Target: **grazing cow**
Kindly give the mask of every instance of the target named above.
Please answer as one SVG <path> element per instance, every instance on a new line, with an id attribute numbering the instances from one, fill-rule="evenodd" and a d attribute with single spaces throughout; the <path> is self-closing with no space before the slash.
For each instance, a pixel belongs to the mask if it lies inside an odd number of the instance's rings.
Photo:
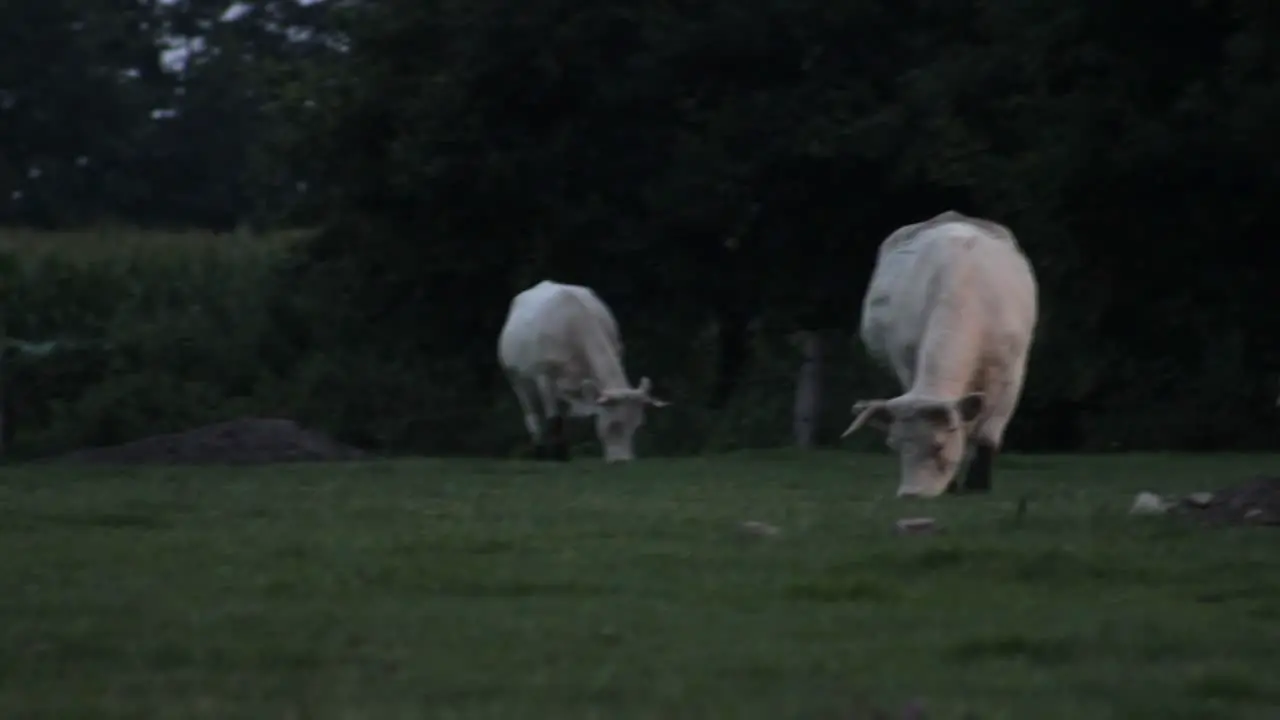
<path id="1" fill-rule="evenodd" d="M 588 287 L 543 281 L 514 296 L 498 341 L 498 358 L 519 400 L 538 458 L 569 460 L 568 444 L 564 429 L 562 404 L 568 405 L 570 416 L 595 416 L 597 433 L 607 462 L 633 460 L 632 440 L 636 429 L 643 424 L 646 406 L 664 407 L 670 403 L 651 397 L 649 377 L 642 378 L 638 386 L 632 389 L 622 363 L 623 348 L 616 321 L 607 305 Z"/>
<path id="2" fill-rule="evenodd" d="M 926 221 L 899 228 L 882 243 L 863 304 L 860 335 L 871 357 L 894 371 L 904 392 L 891 399 L 861 400 L 852 407 L 856 417 L 842 438 L 868 423 L 887 431 L 888 443 L 900 456 L 899 496 L 935 497 L 945 491 L 990 491 L 993 461 L 1019 401 L 1038 314 L 1038 287 L 1032 268 L 1011 231 L 1000 224 L 948 211 Z M 973 452 L 963 488 L 958 487 L 955 478 L 969 445 Z"/>

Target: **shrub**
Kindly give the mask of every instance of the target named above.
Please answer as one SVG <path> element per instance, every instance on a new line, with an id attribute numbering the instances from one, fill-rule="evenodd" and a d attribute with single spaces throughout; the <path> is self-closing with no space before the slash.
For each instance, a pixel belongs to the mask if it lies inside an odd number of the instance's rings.
<path id="1" fill-rule="evenodd" d="M 145 233 L 110 228 L 80 233 L 35 233 L 15 231 L 0 234 L 0 249 L 11 258 L 4 311 L 8 336 L 28 340 L 57 340 L 64 349 L 45 357 L 12 356 L 6 369 L 8 397 L 15 431 L 13 451 L 18 456 L 68 450 L 76 446 L 112 443 L 258 410 L 253 395 L 267 382 L 258 359 L 260 343 L 269 334 L 263 310 L 273 264 L 292 238 Z"/>

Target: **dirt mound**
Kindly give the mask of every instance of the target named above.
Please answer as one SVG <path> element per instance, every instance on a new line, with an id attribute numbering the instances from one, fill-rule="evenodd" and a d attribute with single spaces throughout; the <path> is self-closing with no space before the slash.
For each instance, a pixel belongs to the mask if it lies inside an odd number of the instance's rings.
<path id="1" fill-rule="evenodd" d="M 286 419 L 245 418 L 206 426 L 183 432 L 154 436 L 114 446 L 82 449 L 53 459 L 57 461 L 104 464 L 256 464 L 354 460 L 365 456 L 363 451 L 341 444 L 320 433 L 309 431 Z"/>
<path id="2" fill-rule="evenodd" d="M 1250 482 L 1234 487 L 1214 492 L 1207 502 L 1193 502 L 1193 496 L 1183 500 L 1179 507 L 1180 511 L 1195 518 L 1218 523 L 1280 526 L 1280 477 L 1259 476 Z"/>

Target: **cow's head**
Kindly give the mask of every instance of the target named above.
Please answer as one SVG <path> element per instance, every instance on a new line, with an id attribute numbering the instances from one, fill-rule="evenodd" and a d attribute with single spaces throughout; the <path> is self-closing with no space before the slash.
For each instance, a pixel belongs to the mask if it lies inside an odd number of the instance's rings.
<path id="1" fill-rule="evenodd" d="M 866 424 L 887 431 L 887 444 L 899 454 L 901 473 L 898 496 L 935 497 L 944 492 L 954 477 L 963 459 L 966 443 L 966 426 L 980 414 L 984 406 L 983 393 L 972 393 L 955 400 L 905 395 L 890 399 L 865 400 L 855 403 L 852 409 L 855 419 L 841 437 L 845 438 Z"/>
<path id="2" fill-rule="evenodd" d="M 620 462 L 634 460 L 633 439 L 636 430 L 644 423 L 646 406 L 665 407 L 671 403 L 650 396 L 651 381 L 645 376 L 636 388 L 600 390 L 588 383 L 583 386 L 583 395 L 596 405 L 596 430 L 604 451 L 605 462 Z"/>

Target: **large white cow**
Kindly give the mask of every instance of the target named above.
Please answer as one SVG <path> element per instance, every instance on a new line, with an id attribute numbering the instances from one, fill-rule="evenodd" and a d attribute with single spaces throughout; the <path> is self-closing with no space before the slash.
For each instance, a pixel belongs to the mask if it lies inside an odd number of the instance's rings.
<path id="1" fill-rule="evenodd" d="M 527 428 L 536 445 L 538 457 L 565 460 L 570 457 L 563 422 L 563 405 L 567 405 L 571 416 L 595 416 L 597 433 L 607 462 L 633 460 L 633 434 L 644 421 L 646 406 L 664 407 L 670 403 L 651 397 L 649 377 L 642 378 L 638 386 L 632 389 L 622 363 L 623 348 L 615 318 L 609 308 L 590 288 L 545 280 L 514 296 L 498 341 L 498 358 L 519 400 Z"/>
<path id="2" fill-rule="evenodd" d="M 1038 315 L 1038 287 L 1032 268 L 1011 231 L 999 224 L 949 211 L 923 222 L 905 226 L 892 233 L 881 245 L 863 305 L 860 334 L 869 354 L 896 374 L 904 393 L 891 399 L 861 400 L 852 407 L 856 417 L 842 438 L 868 423 L 887 431 L 889 445 L 899 453 L 901 470 L 898 496 L 936 497 L 946 490 L 989 491 L 993 461 L 1019 401 Z M 974 450 L 963 488 L 958 487 L 955 478 L 970 443 Z"/>

